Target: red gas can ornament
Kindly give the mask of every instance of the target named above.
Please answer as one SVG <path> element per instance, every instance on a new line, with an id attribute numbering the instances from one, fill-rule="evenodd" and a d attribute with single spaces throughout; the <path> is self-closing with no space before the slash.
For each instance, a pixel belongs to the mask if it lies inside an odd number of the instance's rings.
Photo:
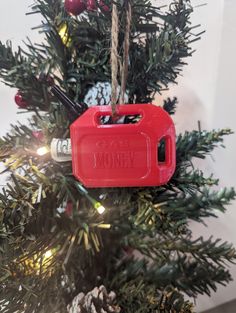
<path id="1" fill-rule="evenodd" d="M 111 107 L 107 106 L 95 106 L 90 108 L 71 125 L 72 163 L 74 176 L 87 187 L 128 187 L 159 186 L 167 183 L 174 173 L 176 164 L 176 146 L 175 129 L 174 124 L 168 113 L 161 108 L 150 104 L 133 104 L 129 105 L 119 105 L 119 112 L 120 116 L 131 115 L 137 115 L 141 116 L 140 120 L 135 124 L 101 124 L 101 117 L 107 116 L 111 116 Z M 164 143 L 165 155 L 163 161 L 158 160 L 158 147 L 160 142 Z"/>

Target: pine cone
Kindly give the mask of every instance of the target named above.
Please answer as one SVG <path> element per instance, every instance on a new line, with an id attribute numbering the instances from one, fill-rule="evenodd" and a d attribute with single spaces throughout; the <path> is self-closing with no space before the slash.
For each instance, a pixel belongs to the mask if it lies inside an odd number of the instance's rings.
<path id="1" fill-rule="evenodd" d="M 108 295 L 106 288 L 103 286 L 99 286 L 101 287 L 96 287 L 91 291 L 86 294 L 82 293 L 78 294 L 73 300 L 71 306 L 68 306 L 68 313 L 120 313 L 120 307 L 117 305 L 115 303 L 116 294 L 114 292 L 110 292 Z"/>

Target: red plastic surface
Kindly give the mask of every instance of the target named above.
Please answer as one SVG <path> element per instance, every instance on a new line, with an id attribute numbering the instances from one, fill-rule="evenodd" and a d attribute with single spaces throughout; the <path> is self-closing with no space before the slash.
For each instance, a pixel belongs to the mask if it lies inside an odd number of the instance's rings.
<path id="1" fill-rule="evenodd" d="M 134 104 L 130 105 L 119 105 L 119 115 L 141 115 L 140 121 L 135 124 L 116 124 L 102 125 L 99 119 L 103 116 L 111 115 L 111 107 L 107 106 L 95 106 L 89 109 L 71 125 L 72 158 L 73 172 L 74 176 L 87 187 L 123 187 L 146 186 L 155 186 L 166 184 L 170 179 L 175 171 L 176 159 L 175 128 L 172 120 L 168 114 L 160 107 L 155 106 L 151 104 Z M 158 145 L 163 138 L 165 141 L 165 162 L 158 161 Z"/>

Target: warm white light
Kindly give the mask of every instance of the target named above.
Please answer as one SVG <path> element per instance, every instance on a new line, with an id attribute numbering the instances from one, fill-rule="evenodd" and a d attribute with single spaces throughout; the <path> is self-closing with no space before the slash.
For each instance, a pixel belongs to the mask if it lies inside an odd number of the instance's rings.
<path id="1" fill-rule="evenodd" d="M 48 147 L 44 146 L 45 147 L 41 147 L 37 150 L 37 154 L 40 156 L 43 156 L 47 154 L 49 151 Z"/>
<path id="2" fill-rule="evenodd" d="M 101 215 L 106 211 L 105 206 L 104 208 L 101 204 L 98 208 L 97 206 L 97 212 Z"/>
<path id="3" fill-rule="evenodd" d="M 44 256 L 45 259 L 48 259 L 52 257 L 52 251 L 50 250 L 46 252 Z"/>

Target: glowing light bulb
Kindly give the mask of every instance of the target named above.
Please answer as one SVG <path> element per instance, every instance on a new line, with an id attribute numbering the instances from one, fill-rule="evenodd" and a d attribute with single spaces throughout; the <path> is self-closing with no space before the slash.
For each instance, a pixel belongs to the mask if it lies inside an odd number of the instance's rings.
<path id="1" fill-rule="evenodd" d="M 45 147 L 41 147 L 37 150 L 37 154 L 40 156 L 43 156 L 47 154 L 48 152 L 49 154 L 49 150 L 48 147 L 44 146 Z"/>
<path id="2" fill-rule="evenodd" d="M 46 252 L 44 256 L 45 259 L 48 259 L 52 257 L 52 251 L 50 250 Z"/>
<path id="3" fill-rule="evenodd" d="M 96 202 L 95 204 L 95 208 L 100 215 L 104 214 L 104 213 L 106 210 L 107 209 L 103 206 L 102 205 L 100 202 Z"/>
<path id="4" fill-rule="evenodd" d="M 80 184 L 78 182 L 76 185 L 80 193 L 87 198 L 90 202 L 100 215 L 105 214 L 103 213 L 107 210 L 106 209 L 99 201 L 97 201 L 89 195 L 88 191 Z"/>

